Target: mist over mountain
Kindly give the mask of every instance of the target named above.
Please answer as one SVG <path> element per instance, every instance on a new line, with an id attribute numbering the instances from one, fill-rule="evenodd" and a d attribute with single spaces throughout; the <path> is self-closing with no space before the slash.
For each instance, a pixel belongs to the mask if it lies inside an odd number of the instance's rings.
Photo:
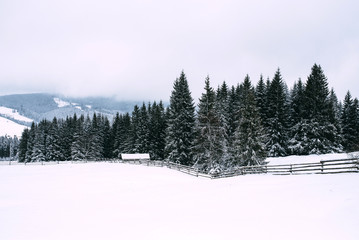
<path id="1" fill-rule="evenodd" d="M 58 118 L 65 118 L 68 116 L 72 116 L 76 113 L 78 115 L 93 115 L 93 113 L 99 113 L 108 117 L 110 121 L 117 112 L 121 113 L 132 112 L 133 108 L 136 104 L 143 104 L 139 101 L 121 101 L 108 97 L 91 97 L 81 98 L 67 97 L 55 94 L 41 93 L 35 93 L 31 94 L 17 94 L 0 96 L 0 116 L 3 120 L 0 127 L 1 129 L 0 135 L 14 135 L 14 126 L 17 126 L 15 131 L 19 136 L 18 131 L 24 128 L 30 126 L 32 121 L 38 122 L 44 119 L 51 120 L 55 117 Z"/>

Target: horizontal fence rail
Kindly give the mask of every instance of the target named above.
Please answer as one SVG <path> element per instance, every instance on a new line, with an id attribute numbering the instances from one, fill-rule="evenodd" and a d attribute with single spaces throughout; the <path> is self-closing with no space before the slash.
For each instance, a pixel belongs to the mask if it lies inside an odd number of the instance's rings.
<path id="1" fill-rule="evenodd" d="M 348 159 L 324 160 L 319 162 L 290 164 L 274 165 L 243 166 L 232 170 L 212 173 L 201 172 L 199 169 L 189 166 L 182 165 L 178 163 L 171 162 L 164 160 L 133 159 L 129 160 L 113 159 L 102 159 L 78 161 L 51 161 L 29 162 L 5 161 L 0 161 L 0 165 L 45 165 L 68 164 L 77 164 L 95 162 L 126 163 L 130 164 L 151 166 L 158 167 L 166 167 L 170 169 L 176 170 L 189 175 L 214 179 L 217 178 L 223 178 L 249 174 L 263 174 L 286 175 L 313 174 L 326 174 L 349 173 L 359 173 L 359 158 L 350 158 Z"/>
<path id="2" fill-rule="evenodd" d="M 235 176 L 239 175 L 252 174 L 266 174 L 268 173 L 278 175 L 288 175 L 311 174 L 324 174 L 347 173 L 359 173 L 359 158 L 351 158 L 349 159 L 327 160 L 314 163 L 287 164 L 279 165 L 271 165 L 249 166 L 243 166 L 231 171 L 225 171 L 217 174 L 212 178 L 219 178 Z"/>

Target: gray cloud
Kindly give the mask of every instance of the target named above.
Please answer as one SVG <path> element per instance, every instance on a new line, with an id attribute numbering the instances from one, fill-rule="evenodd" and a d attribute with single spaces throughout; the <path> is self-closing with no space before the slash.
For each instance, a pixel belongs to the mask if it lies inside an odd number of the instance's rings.
<path id="1" fill-rule="evenodd" d="M 209 74 L 214 88 L 224 80 L 229 84 L 238 84 L 248 72 L 255 84 L 261 74 L 272 78 L 276 69 L 280 66 L 284 78 L 290 87 L 300 76 L 303 80 L 309 75 L 311 66 L 315 63 L 321 64 L 328 78 L 330 87 L 334 87 L 340 99 L 344 97 L 346 91 L 350 90 L 353 96 L 359 97 L 359 29 L 357 11 L 359 4 L 355 1 L 282 1 L 278 0 L 258 1 L 206 1 L 202 0 L 162 1 L 118 1 L 104 0 L 100 1 L 78 0 L 47 1 L 5 0 L 0 2 L 0 93 L 51 91 L 73 96 L 106 95 L 117 96 L 123 99 L 168 99 L 171 91 L 173 82 L 183 68 L 187 75 L 194 98 L 198 98 L 202 92 L 205 76 Z"/>

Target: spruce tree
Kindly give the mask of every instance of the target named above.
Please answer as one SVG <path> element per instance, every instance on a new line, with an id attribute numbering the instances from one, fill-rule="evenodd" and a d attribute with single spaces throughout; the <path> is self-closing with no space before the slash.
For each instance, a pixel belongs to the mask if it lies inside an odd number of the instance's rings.
<path id="1" fill-rule="evenodd" d="M 111 125 L 107 117 L 102 116 L 102 120 L 101 120 L 103 132 L 103 157 L 106 158 L 112 158 L 113 156 L 113 142 Z"/>
<path id="2" fill-rule="evenodd" d="M 59 125 L 60 137 L 60 142 L 62 153 L 62 154 L 67 161 L 72 160 L 72 150 L 71 148 L 74 141 L 74 136 L 77 131 L 77 123 L 78 119 L 76 114 L 74 114 L 73 117 L 66 117 L 66 120 L 62 122 L 60 126 Z"/>
<path id="3" fill-rule="evenodd" d="M 99 159 L 103 157 L 103 130 L 101 127 L 101 116 L 94 113 L 92 118 L 91 120 L 88 116 L 85 123 L 87 140 L 87 159 L 90 160 L 95 160 Z"/>
<path id="4" fill-rule="evenodd" d="M 165 159 L 164 158 L 165 139 L 166 135 L 166 117 L 165 112 L 162 101 L 161 100 L 159 104 L 158 105 L 155 101 L 152 105 L 149 111 L 150 118 L 149 121 L 149 152 L 152 159 L 161 160 Z"/>
<path id="5" fill-rule="evenodd" d="M 216 108 L 216 95 L 213 89 L 210 85 L 210 81 L 208 75 L 205 81 L 205 91 L 199 100 L 197 116 L 197 125 L 196 130 L 197 132 L 195 142 L 195 157 L 196 161 L 195 166 L 202 170 L 206 172 L 221 171 L 224 164 L 222 163 L 223 147 L 221 143 L 225 139 L 226 133 L 226 129 L 221 126 L 221 121 L 219 113 Z"/>
<path id="6" fill-rule="evenodd" d="M 348 152 L 355 151 L 359 150 L 359 131 L 358 133 L 359 128 L 359 124 L 358 120 L 359 118 L 358 105 L 358 101 L 357 99 L 353 100 L 349 91 L 348 91 L 345 97 L 343 107 L 341 118 L 342 125 L 343 141 L 344 150 Z"/>
<path id="7" fill-rule="evenodd" d="M 22 133 L 22 135 L 20 141 L 19 148 L 19 152 L 18 156 L 19 158 L 19 162 L 25 162 L 26 158 L 26 153 L 28 144 L 29 134 L 29 129 L 27 128 L 26 127 Z"/>
<path id="8" fill-rule="evenodd" d="M 50 124 L 47 120 L 42 120 L 38 125 L 35 131 L 34 143 L 33 145 L 32 156 L 31 154 L 32 161 L 39 162 L 48 161 L 47 154 L 48 148 L 47 144 L 48 132 Z"/>
<path id="9" fill-rule="evenodd" d="M 254 88 L 251 84 L 249 76 L 247 75 L 241 88 L 240 110 L 239 114 L 240 116 L 238 126 L 235 133 L 234 150 L 235 155 L 234 156 L 236 165 L 246 166 L 263 164 L 265 158 L 267 154 L 265 145 L 266 137 L 264 130 L 261 124 L 260 114 L 256 105 Z"/>
<path id="10" fill-rule="evenodd" d="M 25 156 L 25 162 L 32 162 L 32 156 L 34 144 L 35 138 L 35 133 L 37 126 L 33 121 L 28 135 L 27 147 L 27 150 Z"/>
<path id="11" fill-rule="evenodd" d="M 139 153 L 148 153 L 149 149 L 149 115 L 145 103 L 143 103 L 141 109 L 140 107 L 137 131 L 137 137 L 136 141 L 137 151 Z M 149 111 L 151 111 L 150 108 Z"/>
<path id="12" fill-rule="evenodd" d="M 304 94 L 305 100 L 304 111 L 305 121 L 308 126 L 309 131 L 307 132 L 306 141 L 307 154 L 322 154 L 326 153 L 337 152 L 341 150 L 341 146 L 337 137 L 340 133 L 340 129 L 335 125 L 334 118 L 333 107 L 331 103 L 330 98 L 327 80 L 322 69 L 319 65 L 315 64 L 312 68 L 311 73 L 308 77 L 305 88 Z"/>
<path id="13" fill-rule="evenodd" d="M 228 86 L 224 81 L 217 91 L 215 105 L 216 114 L 218 115 L 219 119 L 219 128 L 221 137 L 218 143 L 220 146 L 222 152 L 221 157 L 219 161 L 222 168 L 226 169 L 231 165 L 232 159 L 230 148 L 231 141 L 230 112 L 230 99 L 229 95 L 230 95 Z"/>
<path id="14" fill-rule="evenodd" d="M 232 146 L 233 140 L 234 138 L 234 134 L 238 126 L 239 113 L 240 105 L 239 85 L 236 87 L 232 86 L 229 94 L 228 107 L 228 116 L 229 114 L 228 121 L 229 132 L 228 135 L 229 141 L 229 145 Z"/>
<path id="15" fill-rule="evenodd" d="M 141 140 L 139 135 L 140 131 L 140 125 L 141 117 L 140 108 L 137 106 L 139 105 L 135 105 L 132 113 L 131 120 L 132 123 L 131 128 L 131 149 L 129 149 L 129 152 L 134 153 L 140 153 L 141 149 Z"/>
<path id="16" fill-rule="evenodd" d="M 304 94 L 304 86 L 300 78 L 297 83 L 295 81 L 290 97 L 290 129 L 289 133 L 290 135 L 288 143 L 288 153 L 292 155 L 299 155 L 308 154 L 305 146 L 306 142 L 305 141 L 307 137 L 308 130 L 307 125 L 309 124 L 305 121 L 304 110 L 305 101 Z"/>
<path id="17" fill-rule="evenodd" d="M 269 87 L 267 92 L 268 102 L 268 115 L 266 121 L 266 129 L 268 134 L 268 138 L 267 147 L 269 156 L 283 156 L 287 155 L 288 130 L 289 118 L 288 114 L 289 110 L 287 103 L 286 88 L 281 76 L 280 70 L 278 69 Z"/>
<path id="18" fill-rule="evenodd" d="M 50 161 L 63 161 L 64 157 L 61 150 L 60 139 L 58 122 L 56 116 L 51 123 L 49 129 L 48 136 L 46 139 L 47 151 L 46 155 L 46 159 Z"/>
<path id="19" fill-rule="evenodd" d="M 186 77 L 182 70 L 180 77 L 175 80 L 174 84 L 174 88 L 171 94 L 170 101 L 168 122 L 166 142 L 166 151 L 169 161 L 173 162 L 177 162 L 185 165 L 189 165 L 193 164 L 193 150 L 195 134 L 194 130 L 195 122 L 195 109 L 193 101 L 191 95 Z"/>
<path id="20" fill-rule="evenodd" d="M 256 87 L 255 92 L 256 102 L 257 106 L 261 119 L 262 122 L 266 121 L 267 117 L 267 113 L 268 109 L 267 104 L 267 92 L 266 85 L 264 81 L 263 76 L 261 75 Z"/>
<path id="21" fill-rule="evenodd" d="M 78 120 L 77 118 L 75 129 L 73 133 L 73 141 L 71 145 L 71 160 L 74 161 L 79 161 L 86 160 L 87 155 L 86 150 L 86 136 L 84 128 L 84 124 L 85 120 L 83 115 L 80 116 Z"/>
<path id="22" fill-rule="evenodd" d="M 120 151 L 120 144 L 121 140 L 120 139 L 121 135 L 119 133 L 120 118 L 120 114 L 117 112 L 113 120 L 113 122 L 111 130 L 111 137 L 113 144 L 113 150 L 112 154 L 114 158 L 119 157 Z M 122 118 L 122 115 L 121 116 Z"/>

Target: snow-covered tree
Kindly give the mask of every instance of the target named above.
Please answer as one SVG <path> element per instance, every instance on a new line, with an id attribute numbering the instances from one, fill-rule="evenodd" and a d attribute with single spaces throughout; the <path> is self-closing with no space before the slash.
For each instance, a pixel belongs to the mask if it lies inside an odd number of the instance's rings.
<path id="1" fill-rule="evenodd" d="M 232 158 L 230 150 L 231 138 L 230 115 L 230 99 L 229 95 L 230 95 L 228 86 L 224 81 L 218 89 L 216 95 L 215 107 L 216 113 L 219 118 L 219 126 L 220 134 L 221 138 L 220 138 L 218 143 L 220 146 L 222 152 L 221 157 L 219 161 L 222 168 L 228 168 L 232 162 Z"/>
<path id="2" fill-rule="evenodd" d="M 47 152 L 47 140 L 50 123 L 46 120 L 42 120 L 38 125 L 35 131 L 35 135 L 34 138 L 32 151 L 31 160 L 37 162 L 48 161 L 47 156 L 46 158 Z"/>
<path id="3" fill-rule="evenodd" d="M 237 165 L 246 166 L 263 164 L 266 156 L 267 155 L 265 143 L 266 141 L 266 135 L 262 126 L 260 116 L 258 109 L 256 105 L 254 88 L 251 84 L 249 76 L 247 75 L 242 86 L 240 106 L 240 114 L 239 123 L 235 133 L 234 150 L 234 158 Z"/>
<path id="4" fill-rule="evenodd" d="M 358 101 L 356 98 L 353 100 L 349 91 L 348 91 L 345 97 L 341 117 L 342 125 L 343 139 L 344 137 L 343 142 L 344 150 L 349 152 L 351 151 L 355 151 L 359 150 L 359 110 Z"/>
<path id="5" fill-rule="evenodd" d="M 71 160 L 75 161 L 79 161 L 86 160 L 86 137 L 87 137 L 84 130 L 84 124 L 85 120 L 83 115 L 82 114 L 76 122 L 76 126 L 75 129 L 73 133 L 73 141 L 71 145 Z"/>
<path id="6" fill-rule="evenodd" d="M 263 76 L 261 75 L 256 87 L 255 92 L 256 102 L 259 113 L 262 121 L 266 120 L 267 118 L 267 113 L 268 109 L 267 102 L 267 92 L 266 85 L 264 81 Z"/>
<path id="7" fill-rule="evenodd" d="M 26 154 L 27 150 L 29 135 L 29 129 L 27 128 L 25 128 L 22 134 L 20 141 L 19 148 L 19 152 L 18 156 L 19 158 L 19 162 L 25 162 L 26 158 Z"/>
<path id="8" fill-rule="evenodd" d="M 197 125 L 196 130 L 197 132 L 195 142 L 195 166 L 202 170 L 207 172 L 216 171 L 220 171 L 224 165 L 223 160 L 223 155 L 226 153 L 222 142 L 226 140 L 226 130 L 221 124 L 221 120 L 219 112 L 217 108 L 216 101 L 216 95 L 213 89 L 210 85 L 210 81 L 208 75 L 205 81 L 205 91 L 199 100 L 197 116 Z"/>
<path id="9" fill-rule="evenodd" d="M 182 70 L 180 77 L 174 82 L 174 88 L 171 94 L 170 101 L 167 132 L 166 143 L 166 152 L 169 161 L 178 162 L 185 165 L 189 165 L 193 164 L 193 150 L 195 135 L 194 126 L 195 128 L 195 108 L 186 77 Z"/>
<path id="10" fill-rule="evenodd" d="M 58 122 L 56 116 L 51 123 L 49 128 L 48 135 L 46 139 L 47 150 L 46 155 L 46 159 L 49 161 L 63 161 L 64 159 L 63 152 L 62 154 L 61 148 L 59 130 Z"/>
<path id="11" fill-rule="evenodd" d="M 306 122 L 309 124 L 310 133 L 306 136 L 308 137 L 306 147 L 309 151 L 305 154 L 315 153 L 317 154 L 324 153 L 337 152 L 341 150 L 341 146 L 338 137 L 340 134 L 340 130 L 334 121 L 335 117 L 333 110 L 333 104 L 330 100 L 330 98 L 327 80 L 322 69 L 319 65 L 315 64 L 312 68 L 311 73 L 308 77 L 305 88 L 304 95 L 304 114 Z"/>
<path id="12" fill-rule="evenodd" d="M 278 68 L 267 92 L 268 102 L 268 113 L 267 118 L 265 122 L 266 130 L 268 134 L 268 143 L 267 141 L 268 155 L 271 156 L 283 156 L 287 155 L 288 130 L 289 118 L 289 109 L 287 103 L 286 86 L 282 79 L 281 74 Z"/>
<path id="13" fill-rule="evenodd" d="M 165 110 L 162 102 L 161 100 L 159 104 L 158 105 L 155 101 L 149 109 L 150 120 L 149 118 L 149 152 L 152 159 L 160 160 L 164 159 L 165 138 L 166 136 L 166 119 Z"/>

